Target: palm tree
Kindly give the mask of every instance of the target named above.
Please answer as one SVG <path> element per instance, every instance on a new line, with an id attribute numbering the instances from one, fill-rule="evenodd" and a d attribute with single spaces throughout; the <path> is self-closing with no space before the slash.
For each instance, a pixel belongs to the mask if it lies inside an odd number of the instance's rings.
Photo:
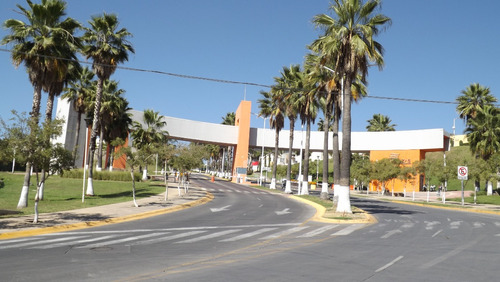
<path id="1" fill-rule="evenodd" d="M 11 19 L 6 20 L 3 24 L 5 28 L 10 29 L 11 33 L 3 38 L 1 44 L 14 44 L 11 55 L 13 63 L 16 67 L 23 63 L 27 70 L 30 81 L 34 89 L 32 108 L 30 115 L 31 132 L 34 132 L 39 122 L 41 97 L 42 87 L 46 87 L 55 81 L 59 81 L 64 79 L 66 75 L 65 67 L 57 68 L 68 64 L 66 61 L 59 59 L 60 57 L 67 58 L 71 44 L 78 42 L 72 35 L 74 30 L 78 27 L 78 23 L 69 17 L 62 21 L 61 18 L 65 16 L 66 3 L 59 0 L 42 0 L 41 4 L 35 4 L 28 0 L 27 1 L 29 9 L 17 4 L 18 13 L 24 17 L 26 21 Z M 18 208 L 22 208 L 27 206 L 28 190 L 30 183 L 30 173 L 32 165 L 30 156 L 27 156 L 26 170 L 21 195 L 18 204 Z M 59 71 L 64 70 L 60 73 L 56 72 L 56 67 Z"/>
<path id="2" fill-rule="evenodd" d="M 275 130 L 275 139 L 274 158 L 272 170 L 272 178 L 270 186 L 270 189 L 276 189 L 276 176 L 278 155 L 279 133 L 284 126 L 284 112 L 283 108 L 282 97 L 277 93 L 279 93 L 275 87 L 273 86 L 269 92 L 259 91 L 263 98 L 258 100 L 260 110 L 259 115 L 269 119 L 270 128 Z"/>
<path id="3" fill-rule="evenodd" d="M 226 113 L 226 116 L 222 117 L 222 124 L 227 125 L 235 125 L 235 112 L 230 112 Z M 227 148 L 227 157 L 225 158 L 224 156 L 223 157 L 223 161 L 224 163 L 224 158 L 228 160 L 228 164 L 232 163 L 232 148 L 233 147 L 229 146 Z M 224 173 L 226 164 L 223 164 L 222 167 L 222 172 Z M 224 155 L 224 149 L 223 147 L 222 150 L 222 154 Z"/>
<path id="4" fill-rule="evenodd" d="M 133 130 L 131 134 L 133 141 L 133 146 L 140 150 L 146 150 L 152 146 L 166 143 L 168 136 L 168 132 L 164 130 L 166 123 L 163 116 L 160 116 L 158 112 L 149 109 L 144 111 L 143 115 L 143 119 L 142 123 L 135 121 L 133 123 Z M 147 179 L 147 165 L 145 165 L 145 169 L 143 171 L 143 180 Z"/>
<path id="5" fill-rule="evenodd" d="M 500 109 L 490 105 L 486 105 L 475 111 L 475 117 L 467 120 L 468 125 L 465 132 L 470 143 L 470 150 L 476 157 L 487 161 L 496 153 L 500 150 Z M 488 195 L 492 195 L 492 186 L 488 183 Z M 491 179 L 487 179 L 488 182 Z"/>
<path id="6" fill-rule="evenodd" d="M 90 141 L 90 149 L 88 186 L 93 193 L 93 169 L 92 171 L 97 132 L 100 121 L 99 116 L 101 105 L 104 81 L 108 79 L 115 71 L 118 64 L 127 61 L 129 52 L 134 53 L 134 49 L 127 39 L 131 34 L 124 28 L 118 29 L 119 22 L 117 16 L 113 14 L 107 14 L 105 13 L 101 16 L 93 16 L 89 23 L 91 27 L 87 28 L 83 36 L 84 46 L 82 52 L 86 57 L 93 60 L 93 69 L 98 78 L 96 93 L 96 97 Z"/>
<path id="7" fill-rule="evenodd" d="M 275 78 L 280 93 L 283 97 L 283 104 L 285 107 L 285 113 L 289 120 L 290 124 L 289 144 L 288 155 L 289 159 L 287 167 L 287 180 L 285 193 L 292 193 L 291 186 L 291 178 L 292 156 L 292 151 L 294 136 L 294 126 L 298 113 L 299 105 L 298 100 L 300 96 L 299 89 L 302 89 L 300 76 L 299 78 L 300 69 L 300 65 L 293 65 L 289 67 L 284 67 L 280 77 Z"/>
<path id="8" fill-rule="evenodd" d="M 492 105 L 498 100 L 490 93 L 490 89 L 481 85 L 477 83 L 472 83 L 474 84 L 469 85 L 466 89 L 461 91 L 462 95 L 457 97 L 456 102 L 458 103 L 457 107 L 457 111 L 460 117 L 468 124 L 469 119 L 476 117 L 478 111 L 479 111 L 488 105 Z"/>
<path id="9" fill-rule="evenodd" d="M 349 193 L 351 154 L 351 102 L 353 98 L 352 86 L 357 78 L 365 84 L 370 63 L 377 65 L 380 70 L 383 66 L 383 47 L 373 39 L 380 32 L 379 28 L 389 24 L 391 19 L 381 14 L 375 14 L 380 5 L 380 0 L 369 0 L 364 3 L 360 0 L 336 0 L 329 8 L 334 12 L 335 18 L 324 14 L 314 17 L 314 23 L 326 30 L 323 39 L 323 53 L 335 59 L 334 73 L 338 73 L 343 80 L 344 91 L 342 115 L 342 141 L 340 179 L 338 190 L 339 201 L 337 207 L 337 212 L 351 212 Z"/>
<path id="10" fill-rule="evenodd" d="M 309 156 L 310 140 L 311 124 L 315 121 L 319 105 L 317 97 L 318 92 L 316 90 L 316 83 L 315 79 L 311 79 L 314 75 L 314 68 L 308 68 L 306 63 L 304 72 L 301 75 L 303 81 L 302 85 L 304 93 L 299 99 L 299 111 L 302 125 L 306 124 L 306 136 L 304 156 L 304 174 L 306 175 L 306 179 L 303 179 L 301 194 L 308 194 L 308 181 L 307 177 L 309 172 Z"/>
<path id="11" fill-rule="evenodd" d="M 91 95 L 90 91 L 92 91 L 93 87 L 92 81 L 94 77 L 94 73 L 87 67 L 85 67 L 79 71 L 78 75 L 78 79 L 69 82 L 69 87 L 66 88 L 62 98 L 67 99 L 72 105 L 77 114 L 77 122 L 75 132 L 75 142 L 73 148 L 73 160 L 76 161 L 81 120 L 81 116 L 88 111 L 86 101 L 88 96 L 92 96 Z"/>
<path id="12" fill-rule="evenodd" d="M 395 128 L 396 124 L 391 124 L 392 120 L 387 116 L 385 116 L 381 114 L 374 114 L 372 118 L 373 119 L 367 120 L 368 124 L 368 126 L 366 126 L 367 131 L 373 132 L 388 131 L 395 131 Z"/>
<path id="13" fill-rule="evenodd" d="M 318 121 L 317 125 L 318 129 L 316 130 L 321 131 L 325 131 L 323 130 L 327 127 L 325 127 L 325 123 L 324 119 L 320 117 L 319 119 L 318 117 Z M 333 129 L 333 125 L 331 120 L 330 123 L 328 127 L 328 131 L 332 131 Z"/>

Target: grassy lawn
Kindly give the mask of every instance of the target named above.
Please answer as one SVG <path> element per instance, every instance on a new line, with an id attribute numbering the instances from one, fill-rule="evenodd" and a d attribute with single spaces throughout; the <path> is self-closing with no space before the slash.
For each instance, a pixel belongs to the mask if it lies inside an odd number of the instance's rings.
<path id="1" fill-rule="evenodd" d="M 476 199 L 476 203 L 479 204 L 483 204 L 500 205 L 500 196 L 496 195 L 486 196 L 488 195 L 478 195 Z M 464 200 L 465 202 L 470 203 L 474 203 L 474 198 L 473 196 L 471 197 L 465 197 Z M 446 199 L 452 201 L 461 202 L 461 198 L 449 198 L 451 199 Z"/>
<path id="2" fill-rule="evenodd" d="M 39 212 L 43 213 L 70 210 L 115 203 L 119 202 L 132 201 L 132 182 L 104 181 L 93 181 L 95 197 L 86 196 L 84 204 L 82 201 L 82 195 L 83 179 L 76 179 L 62 178 L 58 176 L 52 176 L 46 180 L 44 192 L 44 200 L 39 203 Z M 36 177 L 32 176 L 28 199 L 28 207 L 21 209 L 17 209 L 17 204 L 19 199 L 24 177 L 23 173 L 16 174 L 0 172 L 0 178 L 3 178 L 5 185 L 0 191 L 0 218 L 5 217 L 18 216 L 34 214 L 34 199 L 36 191 Z M 163 182 L 136 182 L 136 197 L 139 198 L 147 197 L 159 194 L 165 191 L 165 187 Z"/>

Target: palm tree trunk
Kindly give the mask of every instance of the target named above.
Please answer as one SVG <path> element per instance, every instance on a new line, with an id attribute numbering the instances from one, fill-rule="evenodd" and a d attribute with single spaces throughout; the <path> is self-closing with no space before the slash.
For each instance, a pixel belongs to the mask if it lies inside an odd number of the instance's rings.
<path id="1" fill-rule="evenodd" d="M 94 196 L 93 183 L 93 168 L 94 158 L 96 143 L 96 139 L 99 121 L 99 116 L 101 105 L 103 84 L 104 78 L 99 77 L 98 80 L 96 92 L 96 98 L 94 110 L 94 114 L 92 127 L 90 140 L 89 157 L 89 172 L 86 195 Z"/>
<path id="2" fill-rule="evenodd" d="M 74 143 L 72 156 L 73 158 L 73 164 L 76 165 L 76 160 L 78 153 L 79 137 L 79 133 L 81 125 L 81 119 L 82 113 L 80 112 L 78 112 L 77 117 L 77 122 L 75 132 L 75 139 Z"/>
<path id="3" fill-rule="evenodd" d="M 328 186 L 328 139 L 329 131 L 330 115 L 330 111 L 328 106 L 326 106 L 324 117 L 324 124 L 323 128 L 324 132 L 324 138 L 323 145 L 324 143 L 323 152 L 323 167 L 322 186 L 322 190 L 320 196 L 321 199 L 329 199 Z"/>
<path id="4" fill-rule="evenodd" d="M 341 167 L 339 147 L 339 120 L 340 118 L 339 107 L 336 107 L 333 116 L 334 119 L 332 131 L 333 131 L 332 144 L 332 149 L 333 171 L 333 175 L 334 187 L 340 185 L 340 167 Z M 334 196 L 337 196 L 335 192 L 335 188 L 334 191 Z"/>
<path id="5" fill-rule="evenodd" d="M 104 132 L 102 129 L 102 123 L 100 126 L 100 135 L 98 152 L 97 156 L 97 160 L 96 171 L 101 171 L 102 169 L 102 162 L 103 142 Z"/>
<path id="6" fill-rule="evenodd" d="M 55 95 L 54 93 L 49 93 L 46 106 L 45 121 L 48 124 L 52 119 L 53 107 Z M 45 168 L 42 168 L 41 175 L 41 180 L 39 185 L 37 185 L 38 187 L 37 194 L 38 200 L 43 200 L 44 196 L 44 186 L 46 175 L 47 172 Z M 48 144 L 47 145 L 48 147 L 50 143 L 50 139 L 44 141 Z"/>
<path id="7" fill-rule="evenodd" d="M 272 178 L 270 186 L 270 189 L 276 189 L 276 176 L 277 168 L 278 154 L 279 136 L 279 130 L 277 126 L 275 129 L 275 139 L 274 158 L 272 170 Z"/>
<path id="8" fill-rule="evenodd" d="M 309 157 L 310 137 L 311 126 L 311 122 L 308 118 L 306 128 L 306 135 L 304 155 L 305 156 L 303 161 L 304 165 L 303 174 L 302 191 L 301 191 L 303 195 L 308 195 L 309 193 L 309 184 L 308 180 L 309 172 Z M 304 178 L 305 175 L 305 180 Z"/>
<path id="9" fill-rule="evenodd" d="M 348 74 L 345 80 L 344 95 L 343 99 L 342 136 L 341 168 L 340 173 L 340 183 L 338 193 L 338 197 L 337 212 L 352 213 L 350 202 L 350 185 L 350 175 L 351 153 L 351 89 L 352 79 Z"/>
<path id="10" fill-rule="evenodd" d="M 30 182 L 31 170 L 33 165 L 31 160 L 33 148 L 30 148 L 28 153 L 25 174 L 22 188 L 19 201 L 17 207 L 19 209 L 23 208 L 28 206 L 28 198 Z M 41 85 L 35 85 L 34 88 L 31 116 L 30 119 L 31 124 L 30 125 L 30 136 L 36 132 L 36 126 L 38 126 L 40 109 L 41 95 L 42 88 Z M 30 144 L 31 147 L 34 144 Z"/>
<path id="11" fill-rule="evenodd" d="M 294 135 L 294 124 L 295 120 L 291 118 L 290 121 L 290 127 L 289 142 L 288 157 L 289 159 L 287 167 L 287 177 L 286 188 L 284 192 L 290 194 L 292 193 L 291 184 L 291 178 L 292 158 L 292 151 Z"/>

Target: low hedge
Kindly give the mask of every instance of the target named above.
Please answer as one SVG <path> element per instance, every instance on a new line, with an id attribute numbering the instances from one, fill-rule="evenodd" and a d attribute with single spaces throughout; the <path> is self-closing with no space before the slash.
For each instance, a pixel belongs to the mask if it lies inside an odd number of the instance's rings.
<path id="1" fill-rule="evenodd" d="M 97 171 L 93 170 L 93 179 L 96 180 L 122 181 L 130 181 L 131 177 L 130 172 L 126 171 Z M 74 170 L 65 171 L 61 177 L 68 178 L 83 178 L 83 169 L 72 169 Z M 141 181 L 142 177 L 142 173 L 135 172 L 134 175 L 135 181 Z M 88 177 L 88 172 L 87 175 Z"/>

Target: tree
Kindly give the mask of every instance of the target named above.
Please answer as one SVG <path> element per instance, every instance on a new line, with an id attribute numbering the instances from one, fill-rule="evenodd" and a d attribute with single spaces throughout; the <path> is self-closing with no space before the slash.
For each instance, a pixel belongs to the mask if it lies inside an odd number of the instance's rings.
<path id="1" fill-rule="evenodd" d="M 475 156 L 487 162 L 492 156 L 500 150 L 500 109 L 490 105 L 486 105 L 477 110 L 474 117 L 468 120 L 465 132 L 470 143 L 470 150 Z M 488 189 L 487 194 L 492 196 L 492 188 L 491 183 L 488 183 Z M 492 178 L 491 176 L 486 179 L 489 182 Z"/>
<path id="2" fill-rule="evenodd" d="M 222 124 L 226 125 L 230 125 L 234 126 L 235 124 L 235 113 L 233 112 L 229 112 L 225 114 L 227 115 L 223 117 L 222 118 Z M 227 152 L 226 156 L 227 162 L 228 170 L 230 170 L 232 161 L 233 152 L 233 148 L 232 146 L 228 146 L 227 148 Z M 227 165 L 225 163 L 222 169 L 223 174 L 226 170 L 225 166 Z M 223 154 L 224 155 L 224 147 L 222 150 Z M 225 161 L 224 158 L 224 156 L 223 157 L 223 161 Z"/>
<path id="3" fill-rule="evenodd" d="M 372 166 L 372 176 L 371 174 L 372 179 L 376 179 L 381 185 L 382 194 L 386 192 L 386 185 L 388 181 L 393 180 L 399 176 L 401 169 L 401 159 L 393 159 L 385 158 L 374 162 Z"/>
<path id="4" fill-rule="evenodd" d="M 82 114 L 88 113 L 88 105 L 87 101 L 89 96 L 96 96 L 91 94 L 92 91 L 95 92 L 95 86 L 92 82 L 95 74 L 87 67 L 83 67 L 85 68 L 80 69 L 77 75 L 77 79 L 69 81 L 69 86 L 63 91 L 65 92 L 62 96 L 62 98 L 67 99 L 72 105 L 77 114 L 77 120 L 75 132 L 75 142 L 73 148 L 73 157 L 74 161 L 76 161 L 78 149 L 78 145 L 80 129 L 81 119 Z"/>
<path id="5" fill-rule="evenodd" d="M 164 120 L 164 117 L 159 115 L 159 112 L 156 112 L 150 109 L 144 110 L 142 123 L 134 120 L 131 136 L 133 140 L 133 146 L 140 150 L 147 152 L 149 148 L 153 148 L 152 145 L 158 144 L 158 145 L 166 143 L 168 136 L 168 132 L 164 130 L 166 123 Z M 143 171 L 143 180 L 147 179 L 147 164 L 144 160 L 145 169 Z M 150 155 L 153 153 L 150 149 Z M 142 155 L 146 157 L 146 154 Z"/>
<path id="6" fill-rule="evenodd" d="M 96 92 L 96 97 L 90 141 L 89 156 L 89 165 L 90 169 L 88 179 L 88 187 L 87 191 L 93 193 L 93 164 L 97 132 L 100 121 L 100 116 L 99 116 L 101 105 L 104 81 L 108 79 L 115 71 L 118 64 L 127 61 L 129 52 L 134 53 L 134 49 L 127 39 L 131 34 L 124 28 L 118 29 L 119 22 L 116 15 L 104 13 L 102 16 L 93 16 L 89 23 L 91 28 L 85 28 L 85 32 L 83 36 L 84 45 L 82 51 L 85 56 L 93 60 L 92 66 L 94 71 L 98 78 Z"/>
<path id="7" fill-rule="evenodd" d="M 364 3 L 360 0 L 337 0 L 329 7 L 335 14 L 336 19 L 324 14 L 316 16 L 314 20 L 317 25 L 322 27 L 325 31 L 323 52 L 332 58 L 336 58 L 333 70 L 334 74 L 339 74 L 343 81 L 344 86 L 342 116 L 342 141 L 340 179 L 340 184 L 338 188 L 339 200 L 337 207 L 337 212 L 351 212 L 349 193 L 351 154 L 351 104 L 353 97 L 352 84 L 358 79 L 365 84 L 369 66 L 373 63 L 381 69 L 383 65 L 383 50 L 382 45 L 375 41 L 374 37 L 379 33 L 379 28 L 391 22 L 389 18 L 381 14 L 375 14 L 380 5 L 380 0 L 369 0 Z"/>
<path id="8" fill-rule="evenodd" d="M 390 131 L 395 131 L 395 128 L 396 124 L 391 124 L 391 119 L 387 116 L 385 116 L 381 114 L 374 114 L 372 118 L 373 119 L 367 120 L 368 124 L 366 127 L 367 131 L 373 132 Z"/>
<path id="9" fill-rule="evenodd" d="M 285 193 L 292 193 L 291 186 L 292 149 L 294 137 L 294 129 L 295 123 L 298 113 L 299 105 L 298 100 L 300 96 L 299 89 L 301 89 L 301 78 L 299 77 L 300 69 L 300 65 L 292 65 L 289 67 L 284 67 L 280 74 L 282 76 L 274 78 L 277 87 L 278 95 L 281 96 L 285 114 L 288 118 L 290 123 L 289 144 L 288 154 L 289 160 L 287 167 L 287 179 Z"/>
<path id="10" fill-rule="evenodd" d="M 42 0 L 41 4 L 35 4 L 28 0 L 26 1 L 29 9 L 17 4 L 18 13 L 24 17 L 26 21 L 11 19 L 6 20 L 3 24 L 5 28 L 10 29 L 10 34 L 6 36 L 2 39 L 1 44 L 14 44 L 11 54 L 13 63 L 16 67 L 23 63 L 27 70 L 29 78 L 34 90 L 30 120 L 31 131 L 36 131 L 39 121 L 41 97 L 42 88 L 49 86 L 51 82 L 60 80 L 67 74 L 64 72 L 58 73 L 56 69 L 61 70 L 60 66 L 65 66 L 68 62 L 60 59 L 60 56 L 67 56 L 68 46 L 76 42 L 76 38 L 71 36 L 78 23 L 70 18 L 62 19 L 65 15 L 66 2 L 58 0 Z M 18 204 L 18 208 L 26 207 L 30 182 L 30 176 L 32 164 L 28 162 L 26 165 L 26 170 L 20 198 Z"/>
<path id="11" fill-rule="evenodd" d="M 272 87 L 270 92 L 260 91 L 260 94 L 264 97 L 258 100 L 260 110 L 259 115 L 269 119 L 270 127 L 271 129 L 275 129 L 275 138 L 274 159 L 272 169 L 272 178 L 271 182 L 270 189 L 276 189 L 276 179 L 277 165 L 278 153 L 279 137 L 279 133 L 284 126 L 284 113 L 282 101 L 282 97 L 280 97 L 275 87 Z"/>
<path id="12" fill-rule="evenodd" d="M 456 109 L 460 117 L 467 123 L 471 118 L 475 118 L 479 110 L 483 109 L 483 108 L 488 105 L 492 106 L 498 100 L 490 93 L 490 89 L 481 85 L 477 83 L 470 84 L 466 89 L 461 91 L 462 95 L 457 97 L 456 101 L 458 104 Z"/>

